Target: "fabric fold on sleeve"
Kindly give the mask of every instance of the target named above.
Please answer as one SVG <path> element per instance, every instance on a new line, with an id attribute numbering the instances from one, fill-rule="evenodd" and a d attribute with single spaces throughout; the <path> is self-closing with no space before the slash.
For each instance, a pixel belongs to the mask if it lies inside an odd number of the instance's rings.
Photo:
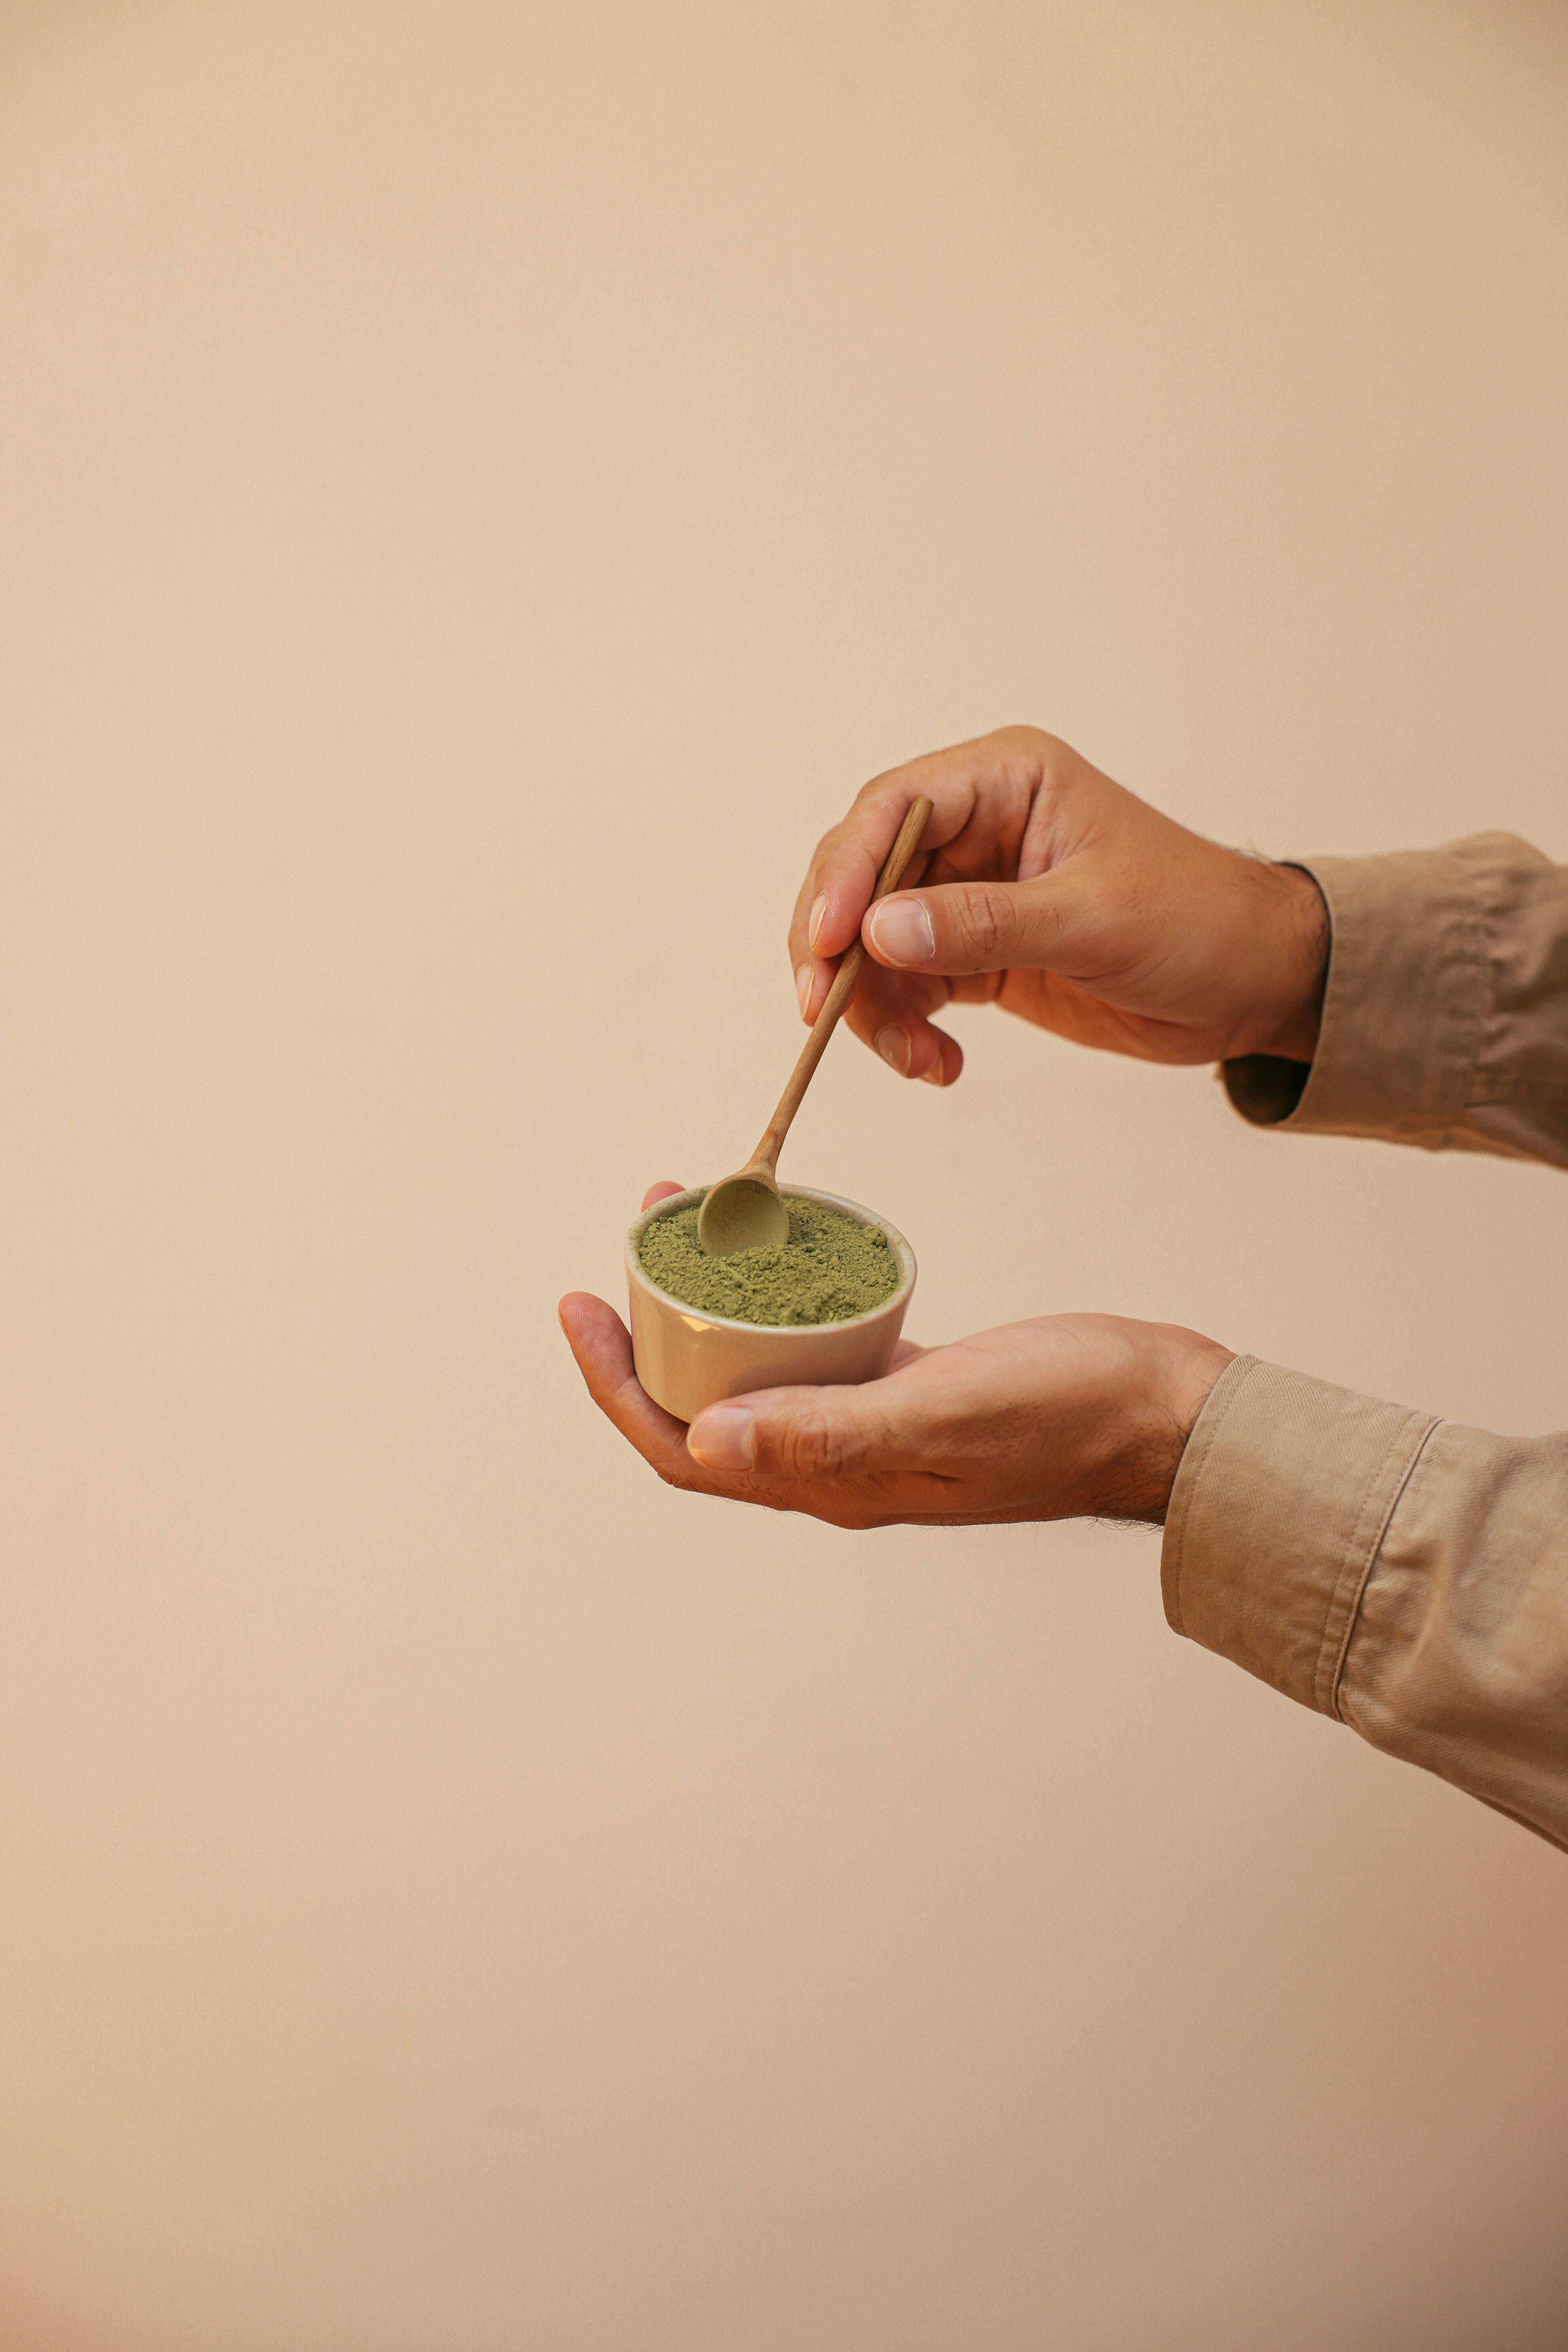
<path id="1" fill-rule="evenodd" d="M 1378 1748 L 1432 1771 L 1555 1843 L 1568 1849 L 1568 1434 L 1515 1439 L 1446 1422 L 1243 1356 L 1229 1365 L 1200 1413 L 1180 1466 L 1167 1517 L 1161 1574 L 1172 1628 L 1227 1658 L 1300 1702 L 1344 1723 Z"/>
<path id="2" fill-rule="evenodd" d="M 1479 835 L 1436 849 L 1364 857 L 1292 859 L 1314 877 L 1330 910 L 1331 951 L 1318 1048 L 1310 1066 L 1263 1055 L 1239 1057 L 1221 1066 L 1233 1106 L 1252 1123 L 1290 1132 L 1353 1135 L 1438 1149 L 1454 1148 L 1568 1163 L 1568 873 L 1515 835 Z"/>
<path id="3" fill-rule="evenodd" d="M 1173 1630 L 1211 1648 L 1308 1706 L 1332 1715 L 1340 1671 L 1362 1591 L 1394 1504 L 1435 1423 L 1432 1417 L 1374 1400 L 1243 1355 L 1229 1364 L 1205 1406 L 1184 1454 L 1167 1516 L 1161 1571 L 1166 1615 Z"/>

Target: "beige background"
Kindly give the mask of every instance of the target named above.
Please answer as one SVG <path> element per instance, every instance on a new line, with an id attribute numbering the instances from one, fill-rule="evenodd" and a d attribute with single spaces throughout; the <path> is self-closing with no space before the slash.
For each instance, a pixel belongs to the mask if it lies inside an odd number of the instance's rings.
<path id="1" fill-rule="evenodd" d="M 1152 1538 L 1087 1527 L 847 1537 L 666 1493 L 592 1413 L 552 1327 L 558 1289 L 616 1284 L 621 1233 L 648 1179 L 712 1174 L 750 1144 L 797 1039 L 781 927 L 806 848 L 868 772 L 1004 719 L 1037 719 L 1190 823 L 1274 851 L 1373 848 L 1506 824 L 1567 856 L 1568 18 L 1521 0 L 926 0 L 738 5 L 9 5 L 0 18 L 6 674 L 0 696 L 5 1538 L 0 1625 L 0 2341 L 9 2352 L 1548 2352 L 1568 2325 L 1568 1869 L 1560 1854 L 1166 1633 Z M 837 1045 L 790 1147 L 790 1172 L 886 1208 L 923 1259 L 913 1328 L 931 1337 L 1061 1305 L 1174 1316 L 1291 1364 L 1509 1431 L 1562 1425 L 1568 1193 L 1551 1172 L 1249 1133 L 1206 1076 L 1100 1061 L 974 1013 L 963 1085 L 940 1097 Z"/>

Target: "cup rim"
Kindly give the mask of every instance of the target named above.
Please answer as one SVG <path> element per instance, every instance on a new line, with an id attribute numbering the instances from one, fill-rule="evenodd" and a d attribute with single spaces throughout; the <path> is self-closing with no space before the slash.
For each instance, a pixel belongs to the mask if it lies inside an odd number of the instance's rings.
<path id="1" fill-rule="evenodd" d="M 641 1265 L 638 1248 L 643 1233 L 656 1218 L 700 1203 L 710 1185 L 699 1185 L 669 1196 L 640 1213 L 627 1233 L 625 1254 L 628 1278 L 650 1298 L 693 1324 L 749 1336 L 758 1340 L 795 1342 L 819 1341 L 827 1334 L 858 1330 L 890 1314 L 908 1301 L 919 1268 L 907 1238 L 889 1219 L 847 1198 L 795 1182 L 781 1182 L 779 1188 L 782 1197 L 805 1199 L 839 1211 L 861 1224 L 877 1226 L 885 1233 L 900 1264 L 900 1280 L 884 1300 L 858 1315 L 822 1324 L 795 1325 L 759 1324 L 717 1315 L 680 1300 L 654 1282 Z"/>

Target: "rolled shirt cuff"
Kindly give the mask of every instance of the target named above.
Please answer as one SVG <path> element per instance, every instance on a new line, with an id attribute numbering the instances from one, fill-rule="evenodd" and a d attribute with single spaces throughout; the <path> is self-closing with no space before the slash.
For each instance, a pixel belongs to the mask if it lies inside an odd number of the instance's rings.
<path id="1" fill-rule="evenodd" d="M 1369 856 L 1292 859 L 1312 877 L 1327 902 L 1331 926 L 1330 961 L 1317 1053 L 1310 1066 L 1259 1055 L 1223 1064 L 1221 1076 L 1234 1107 L 1252 1123 L 1310 1132 L 1374 1137 L 1442 1148 L 1465 1115 L 1482 1036 L 1488 992 L 1484 928 L 1473 867 L 1456 847 Z"/>
<path id="2" fill-rule="evenodd" d="M 1340 1678 L 1364 1586 L 1396 1503 L 1436 1420 L 1243 1355 L 1229 1364 L 1204 1407 L 1184 1454 L 1167 1514 L 1161 1566 L 1164 1605 L 1171 1628 L 1226 1657 L 1303 1705 L 1337 1717 Z"/>

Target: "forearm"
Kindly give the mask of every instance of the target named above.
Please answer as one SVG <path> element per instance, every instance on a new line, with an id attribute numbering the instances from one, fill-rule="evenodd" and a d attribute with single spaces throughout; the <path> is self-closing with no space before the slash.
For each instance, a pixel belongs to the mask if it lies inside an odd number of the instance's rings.
<path id="1" fill-rule="evenodd" d="M 1393 1754 L 1425 1767 L 1568 1849 L 1568 1436 L 1513 1440 L 1447 1423 L 1242 1357 L 1222 1376 L 1196 1423 L 1172 1495 L 1162 1568 L 1171 1624 Z"/>

